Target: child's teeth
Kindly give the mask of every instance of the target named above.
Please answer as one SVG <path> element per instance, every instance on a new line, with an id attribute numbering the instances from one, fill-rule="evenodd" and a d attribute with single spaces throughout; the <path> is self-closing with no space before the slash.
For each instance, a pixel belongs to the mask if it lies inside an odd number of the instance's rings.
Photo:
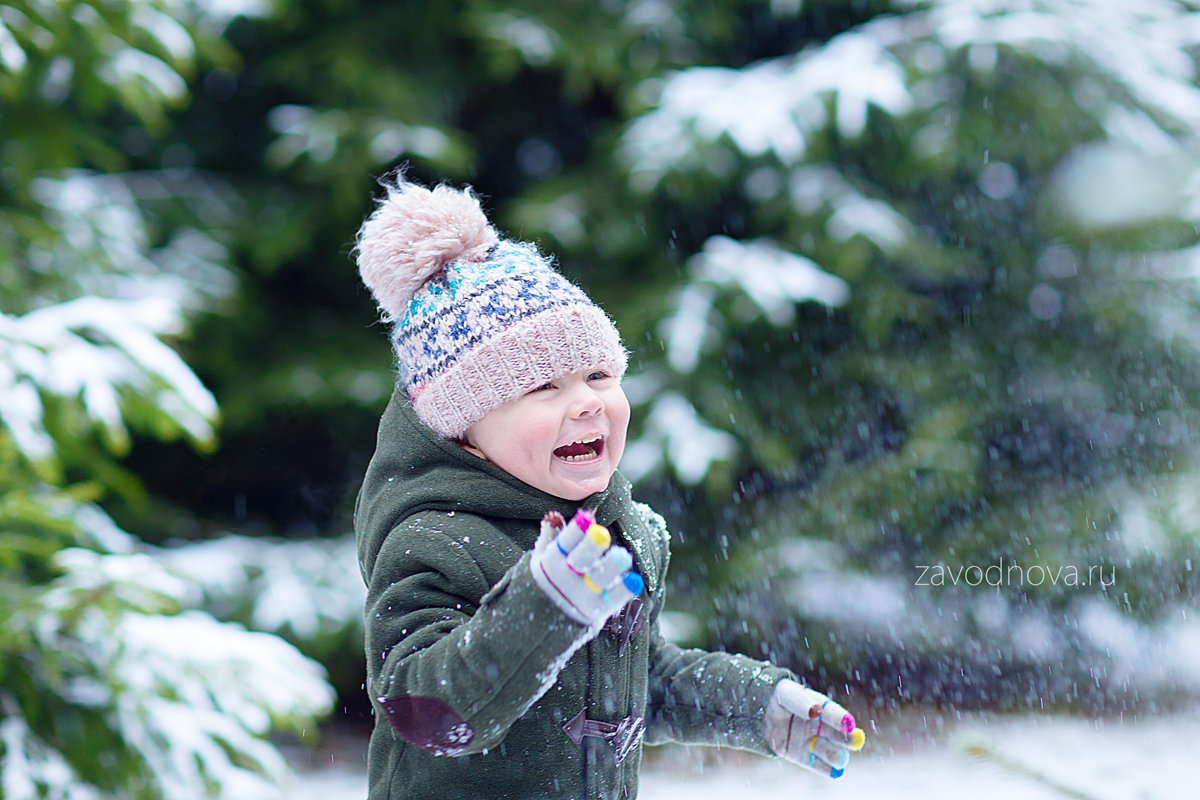
<path id="1" fill-rule="evenodd" d="M 594 458 L 598 455 L 598 448 L 591 446 L 601 441 L 603 437 L 600 434 L 595 436 L 575 441 L 570 444 L 556 450 L 556 455 L 561 459 L 570 462 L 588 460 Z M 585 452 L 580 453 L 568 452 L 571 450 L 576 450 L 580 448 L 584 448 Z M 558 451 L 569 451 L 561 453 Z"/>

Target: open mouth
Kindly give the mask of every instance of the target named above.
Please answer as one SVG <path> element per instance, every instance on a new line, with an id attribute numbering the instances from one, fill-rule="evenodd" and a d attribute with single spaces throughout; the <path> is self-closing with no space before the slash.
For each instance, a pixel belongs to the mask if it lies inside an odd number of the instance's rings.
<path id="1" fill-rule="evenodd" d="M 604 445 L 603 435 L 594 435 L 557 448 L 553 452 L 556 457 L 567 462 L 576 462 L 587 461 L 598 457 L 603 453 Z"/>

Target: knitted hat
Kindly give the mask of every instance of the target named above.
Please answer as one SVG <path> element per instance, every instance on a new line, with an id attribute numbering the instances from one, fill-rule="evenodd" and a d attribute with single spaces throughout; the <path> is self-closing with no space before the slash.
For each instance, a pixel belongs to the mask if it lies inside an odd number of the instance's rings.
<path id="1" fill-rule="evenodd" d="M 359 271 L 392 327 L 391 339 L 398 364 L 398 378 L 418 416 L 438 434 L 456 439 L 493 409 L 567 373 L 603 370 L 619 379 L 626 371 L 626 355 L 613 322 L 582 291 L 559 274 L 532 245 L 500 239 L 487 220 L 475 195 L 442 185 L 430 190 L 399 178 L 360 229 L 356 247 Z"/>

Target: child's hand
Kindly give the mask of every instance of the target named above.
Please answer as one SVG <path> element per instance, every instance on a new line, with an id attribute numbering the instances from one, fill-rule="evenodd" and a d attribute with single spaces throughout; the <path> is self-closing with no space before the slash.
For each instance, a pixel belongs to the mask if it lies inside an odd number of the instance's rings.
<path id="1" fill-rule="evenodd" d="M 786 678 L 779 683 L 767 707 L 765 718 L 766 733 L 769 744 L 776 754 L 831 778 L 841 777 L 846 767 L 851 752 L 860 750 L 865 742 L 865 735 L 861 728 L 855 727 L 854 718 L 848 711 L 822 694 Z"/>
<path id="2" fill-rule="evenodd" d="M 533 577 L 541 589 L 568 615 L 587 626 L 597 626 L 623 607 L 629 599 L 640 594 L 643 588 L 642 576 L 631 570 L 632 558 L 626 549 L 618 545 L 610 545 L 611 537 L 606 528 L 597 524 L 590 513 L 581 509 L 568 525 L 560 514 L 552 512 L 544 518 L 531 562 Z"/>

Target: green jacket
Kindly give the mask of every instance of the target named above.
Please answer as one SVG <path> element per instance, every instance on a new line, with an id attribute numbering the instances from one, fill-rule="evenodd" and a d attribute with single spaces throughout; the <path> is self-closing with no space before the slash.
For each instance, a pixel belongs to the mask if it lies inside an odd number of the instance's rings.
<path id="1" fill-rule="evenodd" d="M 534 583 L 527 562 L 543 515 L 554 508 L 569 518 L 578 505 L 540 492 L 430 431 L 397 393 L 382 416 L 376 449 L 359 494 L 355 517 L 360 567 L 368 589 L 365 609 L 367 685 L 377 715 L 368 753 L 370 800 L 543 798 L 591 800 L 636 797 L 642 742 L 706 743 L 769 752 L 761 730 L 764 708 L 776 683 L 790 673 L 741 656 L 681 649 L 665 641 L 657 631 L 668 561 L 668 534 L 660 516 L 631 499 L 629 484 L 617 473 L 606 491 L 583 502 L 632 554 L 647 588 L 594 637 L 555 606 Z"/>

